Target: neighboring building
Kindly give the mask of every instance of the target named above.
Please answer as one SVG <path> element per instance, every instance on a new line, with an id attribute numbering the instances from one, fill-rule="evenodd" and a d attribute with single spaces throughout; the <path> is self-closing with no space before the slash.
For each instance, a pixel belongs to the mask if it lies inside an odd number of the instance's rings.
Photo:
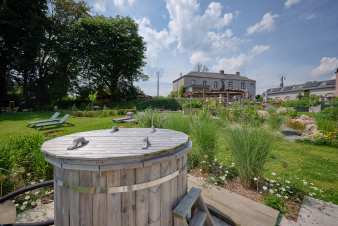
<path id="1" fill-rule="evenodd" d="M 224 102 L 228 102 L 236 99 L 247 98 L 254 99 L 256 91 L 256 81 L 240 75 L 239 71 L 235 74 L 225 74 L 222 69 L 219 73 L 201 72 L 190 72 L 173 81 L 173 92 L 179 92 L 180 87 L 184 87 L 184 96 L 188 97 L 205 98 L 222 98 Z"/>
<path id="2" fill-rule="evenodd" d="M 264 94 L 265 99 L 278 99 L 282 100 L 295 99 L 300 95 L 316 95 L 328 99 L 338 96 L 338 69 L 337 70 L 336 75 L 336 79 L 329 80 L 323 81 L 311 81 L 301 84 L 286 86 L 283 85 L 283 79 L 282 77 L 281 87 L 268 89 Z"/>

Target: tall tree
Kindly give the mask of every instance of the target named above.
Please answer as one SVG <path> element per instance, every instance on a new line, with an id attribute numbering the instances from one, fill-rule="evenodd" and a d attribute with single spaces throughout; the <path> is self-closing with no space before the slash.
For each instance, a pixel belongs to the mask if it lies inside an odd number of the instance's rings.
<path id="1" fill-rule="evenodd" d="M 30 75 L 34 69 L 34 63 L 39 50 L 39 47 L 44 35 L 45 16 L 47 9 L 47 4 L 46 0 L 1 0 L 0 3 L 0 100 L 6 100 L 8 83 L 11 73 L 25 82 L 30 79 Z"/>
<path id="2" fill-rule="evenodd" d="M 145 77 L 142 71 L 144 65 L 145 53 L 145 44 L 142 37 L 138 33 L 138 29 L 137 25 L 131 18 L 127 17 L 106 18 L 104 17 L 82 18 L 76 25 L 74 31 L 79 36 L 75 41 L 78 50 L 77 55 L 78 59 L 81 63 L 80 74 L 84 78 L 79 85 L 87 84 L 93 89 L 97 89 L 102 92 L 104 92 L 112 99 L 122 97 L 131 93 L 136 92 L 133 82 Z"/>

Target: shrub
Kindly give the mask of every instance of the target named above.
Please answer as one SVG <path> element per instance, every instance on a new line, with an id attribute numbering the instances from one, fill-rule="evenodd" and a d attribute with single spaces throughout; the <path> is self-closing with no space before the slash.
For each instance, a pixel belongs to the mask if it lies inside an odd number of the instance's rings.
<path id="1" fill-rule="evenodd" d="M 193 150 L 191 153 L 191 162 L 192 166 L 196 166 L 200 165 L 204 161 L 211 163 L 215 158 L 216 137 L 217 131 L 217 126 L 215 122 L 211 117 L 210 113 L 206 111 L 201 111 L 198 115 L 193 118 L 191 133 L 192 139 L 194 146 Z M 207 170 L 209 169 L 204 169 Z"/>
<path id="2" fill-rule="evenodd" d="M 159 112 L 152 109 L 146 109 L 144 112 L 137 114 L 138 125 L 141 127 L 145 128 L 149 128 L 153 126 L 157 128 L 162 128 L 163 126 L 163 118 Z"/>
<path id="3" fill-rule="evenodd" d="M 174 111 L 178 110 L 181 108 L 179 103 L 176 99 L 172 98 L 158 97 L 150 99 L 146 100 L 140 100 L 136 102 L 136 106 L 137 110 L 144 110 L 148 108 L 157 109 L 173 110 Z"/>
<path id="4" fill-rule="evenodd" d="M 171 113 L 167 115 L 163 124 L 164 129 L 165 128 L 183 132 L 187 134 L 189 134 L 190 133 L 191 121 L 190 117 L 185 116 L 180 113 Z"/>
<path id="5" fill-rule="evenodd" d="M 244 186 L 249 187 L 252 183 L 253 178 L 256 177 L 256 178 L 261 177 L 263 171 L 264 165 L 268 158 L 268 156 L 271 151 L 272 137 L 266 132 L 262 129 L 257 129 L 246 127 L 235 128 L 229 129 L 229 137 L 228 141 L 232 156 L 237 168 L 241 182 Z"/>
<path id="6" fill-rule="evenodd" d="M 285 213 L 287 210 L 286 206 L 283 199 L 274 195 L 266 195 L 264 198 L 264 202 L 266 205 L 271 207 L 275 209 L 280 211 L 281 213 Z"/>

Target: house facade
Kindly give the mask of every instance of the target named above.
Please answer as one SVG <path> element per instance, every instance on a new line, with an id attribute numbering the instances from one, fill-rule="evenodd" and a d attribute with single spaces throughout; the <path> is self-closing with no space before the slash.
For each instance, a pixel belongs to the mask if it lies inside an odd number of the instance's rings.
<path id="1" fill-rule="evenodd" d="M 219 73 L 203 72 L 190 72 L 173 81 L 173 92 L 179 92 L 180 87 L 184 88 L 184 97 L 205 98 L 221 98 L 225 102 L 229 102 L 238 99 L 248 98 L 249 99 L 254 99 L 256 92 L 256 81 L 242 75 L 238 72 L 235 74 L 225 74 L 222 69 Z"/>
<path id="2" fill-rule="evenodd" d="M 322 98 L 329 99 L 338 96 L 338 87 L 337 83 L 338 75 L 338 68 L 336 74 L 336 79 L 321 81 L 311 81 L 301 84 L 286 86 L 281 85 L 279 88 L 270 88 L 264 93 L 264 97 L 267 101 L 269 99 L 290 100 L 296 99 L 300 95 L 316 95 Z"/>

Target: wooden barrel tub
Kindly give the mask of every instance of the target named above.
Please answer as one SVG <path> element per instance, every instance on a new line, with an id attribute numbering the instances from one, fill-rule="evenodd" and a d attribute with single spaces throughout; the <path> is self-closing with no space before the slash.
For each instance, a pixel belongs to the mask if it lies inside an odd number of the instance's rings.
<path id="1" fill-rule="evenodd" d="M 41 146 L 46 158 L 54 167 L 54 191 L 55 225 L 61 226 L 173 226 L 172 210 L 176 204 L 187 191 L 187 179 L 186 175 L 187 153 L 191 148 L 191 142 L 186 134 L 172 130 L 148 128 L 114 128 L 110 130 L 100 130 L 78 133 L 56 138 L 46 142 Z"/>

